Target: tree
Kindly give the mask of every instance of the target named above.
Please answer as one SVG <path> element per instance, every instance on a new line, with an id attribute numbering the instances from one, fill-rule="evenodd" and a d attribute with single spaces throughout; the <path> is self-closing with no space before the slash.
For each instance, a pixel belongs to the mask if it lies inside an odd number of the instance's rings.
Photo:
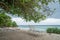
<path id="1" fill-rule="evenodd" d="M 18 25 L 14 22 L 12 22 L 10 17 L 3 13 L 0 13 L 0 27 L 16 27 Z"/>
<path id="2" fill-rule="evenodd" d="M 16 23 L 14 22 L 16 21 L 12 22 L 12 26 L 15 27 L 17 27 Z"/>
<path id="3" fill-rule="evenodd" d="M 21 18 L 26 20 L 27 21 L 32 21 L 33 19 L 34 22 L 38 22 L 45 19 L 45 18 L 51 14 L 52 10 L 50 10 L 50 8 L 48 6 L 49 3 L 54 2 L 56 1 L 54 0 L 0 0 L 0 7 L 5 10 L 7 11 L 5 12 L 7 12 L 14 15 L 21 17 Z M 36 11 L 36 9 L 37 9 L 37 10 Z M 39 10 L 40 10 L 40 11 L 39 12 Z M 41 11 L 42 11 L 42 12 L 41 13 Z"/>

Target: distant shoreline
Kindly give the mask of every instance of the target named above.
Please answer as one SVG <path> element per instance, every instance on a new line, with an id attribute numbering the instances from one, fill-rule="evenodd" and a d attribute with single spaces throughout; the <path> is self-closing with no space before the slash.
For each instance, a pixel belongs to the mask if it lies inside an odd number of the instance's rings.
<path id="1" fill-rule="evenodd" d="M 31 25 L 34 26 L 60 26 L 60 25 Z M 20 25 L 23 26 L 30 26 L 28 25 Z"/>

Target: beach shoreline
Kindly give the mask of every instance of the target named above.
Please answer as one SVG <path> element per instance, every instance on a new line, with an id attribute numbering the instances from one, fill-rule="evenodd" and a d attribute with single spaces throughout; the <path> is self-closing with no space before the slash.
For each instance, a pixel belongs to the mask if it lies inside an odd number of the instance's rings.
<path id="1" fill-rule="evenodd" d="M 51 34 L 44 32 L 39 32 L 31 31 L 21 30 L 17 28 L 11 28 L 13 29 L 9 28 L 1 28 L 3 29 L 2 31 L 0 27 L 0 40 L 60 40 L 60 35 L 58 34 Z M 8 29 L 8 30 L 7 31 L 7 29 Z"/>

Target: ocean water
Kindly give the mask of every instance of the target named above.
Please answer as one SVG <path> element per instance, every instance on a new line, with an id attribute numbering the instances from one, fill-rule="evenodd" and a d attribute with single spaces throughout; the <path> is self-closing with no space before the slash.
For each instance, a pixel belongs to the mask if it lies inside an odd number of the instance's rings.
<path id="1" fill-rule="evenodd" d="M 38 31 L 46 31 L 48 27 L 49 28 L 60 28 L 60 25 L 19 25 L 19 28 L 23 30 L 28 30 L 32 29 Z"/>

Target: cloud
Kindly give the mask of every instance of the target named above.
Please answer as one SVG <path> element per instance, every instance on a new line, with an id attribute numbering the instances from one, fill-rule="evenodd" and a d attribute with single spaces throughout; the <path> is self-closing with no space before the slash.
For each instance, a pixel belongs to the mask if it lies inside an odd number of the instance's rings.
<path id="1" fill-rule="evenodd" d="M 49 18 L 45 20 L 40 22 L 40 24 L 47 25 L 60 25 L 60 19 L 53 18 Z"/>
<path id="2" fill-rule="evenodd" d="M 33 21 L 29 22 L 26 22 L 26 21 L 22 19 L 17 17 L 18 18 L 12 18 L 13 22 L 14 21 L 19 25 L 60 25 L 60 19 L 52 18 L 47 18 L 47 19 L 42 21 L 38 23 L 34 23 Z"/>

